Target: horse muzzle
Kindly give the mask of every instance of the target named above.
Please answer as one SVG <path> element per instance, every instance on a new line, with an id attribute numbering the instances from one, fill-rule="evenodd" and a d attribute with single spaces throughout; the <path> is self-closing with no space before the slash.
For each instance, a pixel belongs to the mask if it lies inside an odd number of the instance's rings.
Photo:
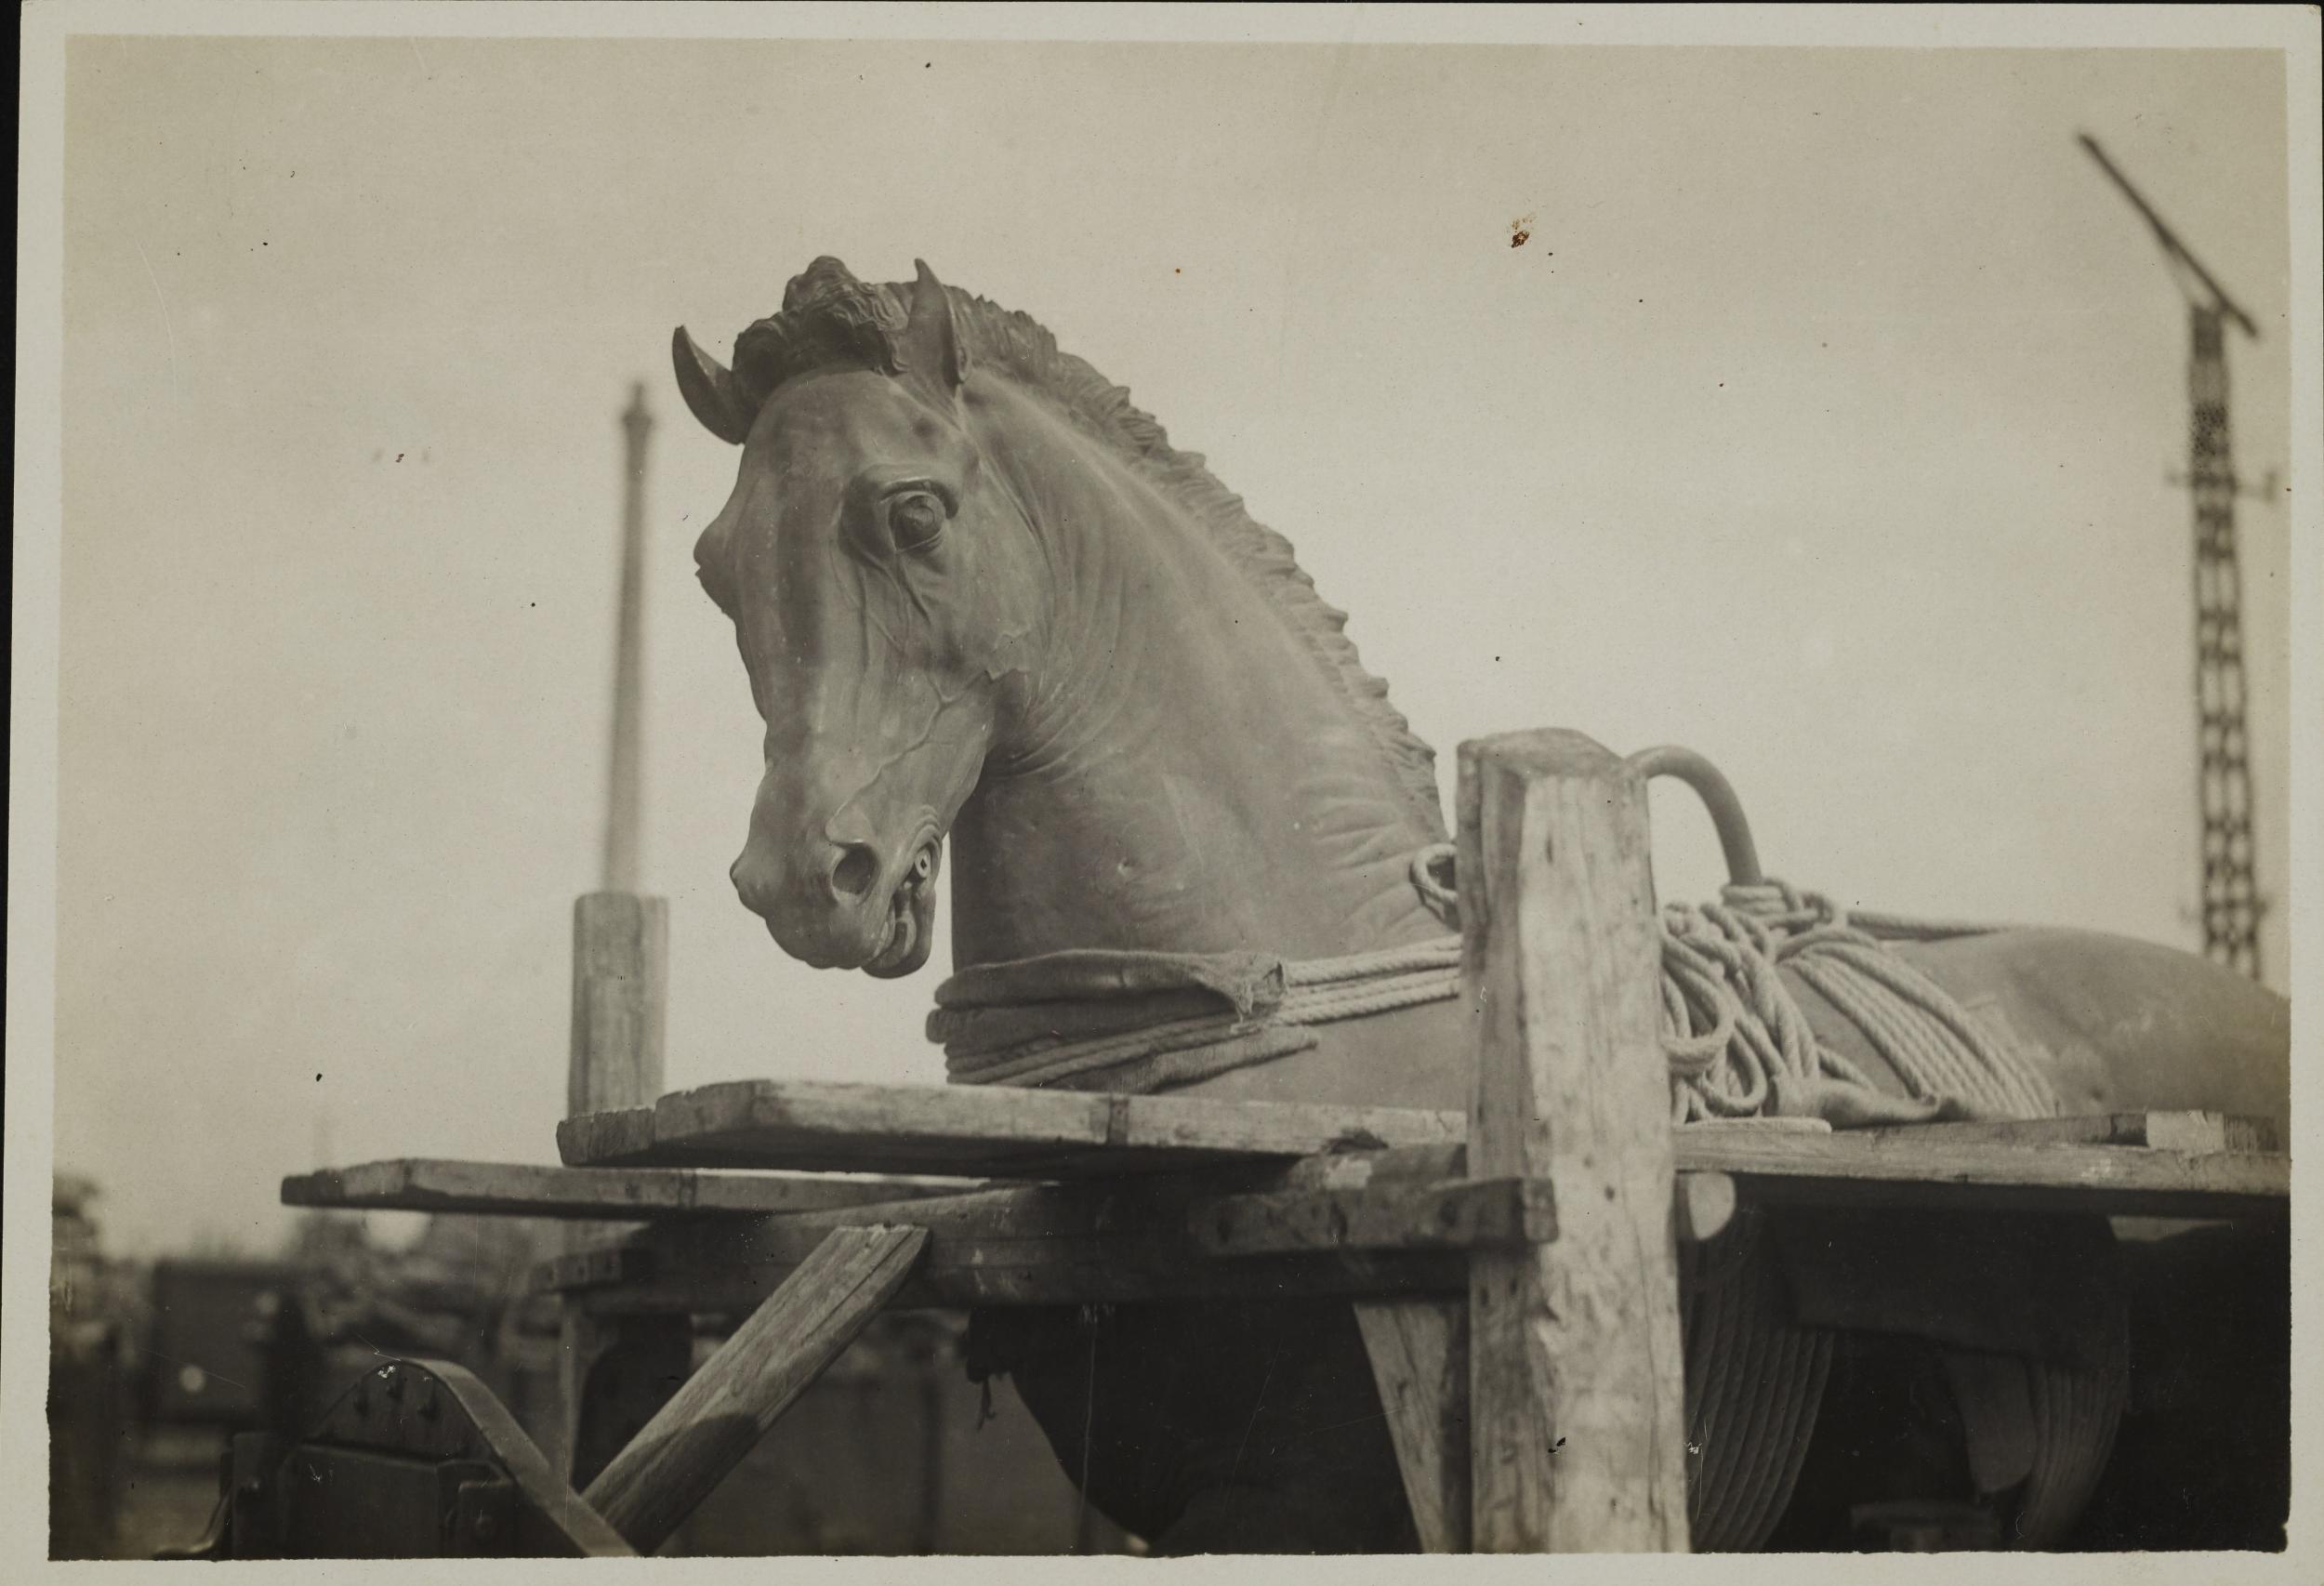
<path id="1" fill-rule="evenodd" d="M 942 862 L 942 835 L 924 831 L 906 850 L 902 864 L 890 864 L 868 843 L 830 844 L 811 863 L 788 866 L 769 855 L 754 841 L 729 871 L 742 903 L 765 920 L 772 937 L 786 954 L 817 969 L 859 969 L 880 979 L 906 976 L 924 966 L 933 944 L 934 881 Z"/>

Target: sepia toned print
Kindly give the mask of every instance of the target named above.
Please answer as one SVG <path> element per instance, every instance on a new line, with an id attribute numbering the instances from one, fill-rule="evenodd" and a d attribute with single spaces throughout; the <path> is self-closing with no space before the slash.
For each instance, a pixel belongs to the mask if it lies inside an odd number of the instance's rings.
<path id="1" fill-rule="evenodd" d="M 2304 57 L 2279 46 L 1920 48 L 430 35 L 63 37 L 48 1384 L 47 1559 L 1687 1552 L 2205 1552 L 2296 1568 L 2292 1196 L 2301 846 L 2301 478 Z"/>

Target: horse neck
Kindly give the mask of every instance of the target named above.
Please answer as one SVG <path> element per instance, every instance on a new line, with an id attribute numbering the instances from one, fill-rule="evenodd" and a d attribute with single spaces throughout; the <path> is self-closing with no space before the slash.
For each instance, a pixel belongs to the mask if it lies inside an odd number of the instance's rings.
<path id="1" fill-rule="evenodd" d="M 1407 800 L 1365 722 L 1264 593 L 1213 544 L 1204 527 L 1151 479 L 1031 396 L 1005 389 L 976 404 L 987 466 L 998 468 L 1024 508 L 1054 584 L 1039 669 L 1014 688 L 981 783 L 954 828 L 954 958 L 963 966 L 1079 947 L 1187 952 L 1249 950 L 1315 958 L 1442 934 L 1409 882 L 1409 859 L 1435 836 Z"/>

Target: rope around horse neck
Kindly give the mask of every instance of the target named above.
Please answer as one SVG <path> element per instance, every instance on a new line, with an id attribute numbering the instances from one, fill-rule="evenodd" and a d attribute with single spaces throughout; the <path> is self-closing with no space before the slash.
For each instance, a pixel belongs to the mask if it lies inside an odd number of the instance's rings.
<path id="1" fill-rule="evenodd" d="M 1939 1117 L 2014 1117 L 2053 1114 L 2056 1098 L 2026 1053 L 1887 946 L 1976 932 L 1983 928 L 1842 910 L 1825 897 L 1770 879 L 1729 884 L 1715 904 L 1667 905 L 1663 913 L 1662 1033 L 1677 1120 L 1778 1117 L 1819 1118 L 1835 1126 L 1921 1121 Z M 1320 960 L 1287 961 L 1249 955 L 1064 953 L 970 970 L 942 985 L 928 1034 L 944 1045 L 952 1082 L 1139 1092 L 1166 1089 L 1314 1047 L 1314 1026 L 1459 997 L 1460 941 L 1453 936 Z M 1787 967 L 1823 997 L 1890 1066 L 1908 1094 L 1897 1099 L 1816 1037 L 1779 970 Z M 1444 919 L 1457 919 L 1445 844 L 1415 855 L 1414 883 Z"/>

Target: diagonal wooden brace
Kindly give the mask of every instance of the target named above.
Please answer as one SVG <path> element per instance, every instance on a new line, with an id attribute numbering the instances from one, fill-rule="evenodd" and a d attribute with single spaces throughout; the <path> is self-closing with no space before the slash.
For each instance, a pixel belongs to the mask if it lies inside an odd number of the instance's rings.
<path id="1" fill-rule="evenodd" d="M 898 1290 L 928 1241 L 925 1228 L 874 1225 L 837 1227 L 609 1462 L 585 1493 L 576 1493 L 486 1387 L 463 1367 L 439 1360 L 394 1359 L 372 1369 L 340 1395 L 310 1434 L 294 1447 L 271 1432 L 235 1438 L 218 1521 L 203 1543 L 171 1556 L 238 1559 L 514 1556 L 617 1556 L 652 1553 L 750 1451 L 766 1431 Z"/>
<path id="2" fill-rule="evenodd" d="M 583 1500 L 641 1554 L 653 1553 L 750 1451 L 786 1409 L 847 1346 L 903 1284 L 927 1243 L 928 1232 L 920 1227 L 870 1226 L 837 1228 L 765 1301 L 587 1487 Z"/>

